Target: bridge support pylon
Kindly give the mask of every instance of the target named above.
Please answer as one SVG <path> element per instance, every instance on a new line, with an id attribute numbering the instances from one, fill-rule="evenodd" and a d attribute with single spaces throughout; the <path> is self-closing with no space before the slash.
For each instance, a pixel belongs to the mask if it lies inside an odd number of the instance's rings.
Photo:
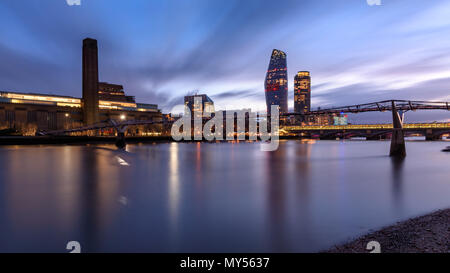
<path id="1" fill-rule="evenodd" d="M 434 134 L 432 129 L 427 129 L 426 132 L 425 137 L 427 141 L 433 141 L 442 139 L 442 136 L 438 133 L 434 132 Z"/>
<path id="2" fill-rule="evenodd" d="M 390 156 L 393 157 L 405 157 L 406 155 L 406 150 L 404 137 L 403 126 L 403 119 L 400 115 L 396 108 L 395 103 L 396 102 L 392 101 L 392 108 L 393 124 L 392 139 L 391 137 Z"/>
<path id="3" fill-rule="evenodd" d="M 125 137 L 125 132 L 127 128 L 127 126 L 118 124 L 115 120 L 111 119 L 107 120 L 112 124 L 115 129 L 117 133 L 116 141 L 115 145 L 119 148 L 122 149 L 126 146 Z"/>
<path id="4" fill-rule="evenodd" d="M 382 138 L 378 135 L 374 135 L 376 136 L 368 136 L 367 135 L 366 140 L 371 141 L 377 141 L 381 139 Z"/>
<path id="5" fill-rule="evenodd" d="M 125 138 L 125 133 L 123 132 L 117 132 L 117 136 L 115 145 L 119 148 L 123 149 L 126 145 Z"/>
<path id="6" fill-rule="evenodd" d="M 432 141 L 441 140 L 442 138 L 441 136 L 437 135 L 426 135 L 425 137 L 426 141 Z"/>

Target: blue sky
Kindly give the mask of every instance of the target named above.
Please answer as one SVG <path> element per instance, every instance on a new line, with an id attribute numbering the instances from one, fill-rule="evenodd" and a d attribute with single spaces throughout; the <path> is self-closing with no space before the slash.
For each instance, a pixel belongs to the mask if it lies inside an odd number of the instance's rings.
<path id="1" fill-rule="evenodd" d="M 166 113 L 182 101 L 183 96 L 194 90 L 210 95 L 219 109 L 237 109 L 250 107 L 254 110 L 265 110 L 264 93 L 264 78 L 272 49 L 276 48 L 287 52 L 289 83 L 289 106 L 293 108 L 293 77 L 298 70 L 310 70 L 312 75 L 312 107 L 336 106 L 394 98 L 399 99 L 450 101 L 450 1 L 382 0 L 382 6 L 369 6 L 365 0 L 295 0 L 291 1 L 237 0 L 146 0 L 81 0 L 81 6 L 68 6 L 65 0 L 1 0 L 0 7 L 0 90 L 36 92 L 81 96 L 81 47 L 83 37 L 98 39 L 100 80 L 124 85 L 126 92 L 143 102 L 157 103 Z M 445 120 L 450 117 L 447 111 L 423 114 L 427 119 Z"/>

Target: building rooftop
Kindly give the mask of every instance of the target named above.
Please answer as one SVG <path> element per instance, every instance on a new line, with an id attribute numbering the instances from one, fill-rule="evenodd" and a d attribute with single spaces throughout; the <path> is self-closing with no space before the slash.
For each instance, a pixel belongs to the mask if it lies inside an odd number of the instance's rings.
<path id="1" fill-rule="evenodd" d="M 66 107 L 72 107 L 81 108 L 81 103 L 82 99 L 70 96 L 65 96 L 49 94 L 37 93 L 11 92 L 9 91 L 0 91 L 0 102 L 23 104 L 33 104 L 52 105 Z M 133 101 L 123 100 L 105 100 L 99 99 L 99 108 L 102 109 L 130 110 L 131 111 L 158 111 L 156 104 L 137 103 Z"/>

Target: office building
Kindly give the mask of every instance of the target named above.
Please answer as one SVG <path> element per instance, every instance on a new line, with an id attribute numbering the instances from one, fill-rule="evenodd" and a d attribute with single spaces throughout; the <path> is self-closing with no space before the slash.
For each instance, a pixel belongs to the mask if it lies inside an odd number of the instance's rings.
<path id="1" fill-rule="evenodd" d="M 278 106 L 280 113 L 288 113 L 288 88 L 287 71 L 287 67 L 286 54 L 282 51 L 274 49 L 272 53 L 268 69 L 265 80 L 265 93 L 267 109 L 268 114 L 271 114 L 271 106 L 274 105 Z"/>
<path id="2" fill-rule="evenodd" d="M 215 112 L 213 99 L 209 98 L 206 94 L 197 94 L 193 95 L 189 95 L 184 97 L 184 102 L 186 107 L 190 110 L 191 114 L 192 117 L 201 116 L 201 117 L 208 116 L 208 115 L 204 113 L 213 113 Z M 200 99 L 201 99 L 201 103 L 197 105 L 195 105 L 195 98 Z"/>
<path id="3" fill-rule="evenodd" d="M 88 38 L 83 41 L 82 73 L 83 75 L 82 98 L 49 94 L 8 91 L 0 91 L 0 131 L 12 131 L 22 135 L 33 135 L 39 131 L 70 129 L 110 119 L 121 120 L 143 120 L 162 121 L 162 115 L 156 104 L 136 103 L 134 97 L 126 96 L 122 86 L 98 81 L 97 40 Z M 134 135 L 145 135 L 146 130 L 157 130 L 158 126 L 147 125 L 130 127 L 130 132 Z M 111 135 L 115 133 L 111 130 Z"/>

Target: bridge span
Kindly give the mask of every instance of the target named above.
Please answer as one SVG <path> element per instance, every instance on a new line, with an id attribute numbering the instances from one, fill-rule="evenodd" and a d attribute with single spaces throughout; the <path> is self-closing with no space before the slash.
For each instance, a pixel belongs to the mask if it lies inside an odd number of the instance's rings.
<path id="1" fill-rule="evenodd" d="M 36 133 L 39 135 L 47 136 L 71 134 L 75 133 L 80 132 L 94 131 L 103 129 L 112 128 L 115 130 L 117 135 L 116 144 L 119 148 L 123 148 L 126 144 L 125 139 L 125 132 L 129 126 L 144 125 L 163 124 L 167 123 L 163 121 L 140 120 L 117 121 L 113 119 L 108 119 L 108 120 L 90 125 L 70 129 L 47 131 L 43 131 Z"/>
<path id="2" fill-rule="evenodd" d="M 381 112 L 388 111 L 392 112 L 392 116 L 393 120 L 392 124 L 360 125 L 346 125 L 345 127 L 335 126 L 330 127 L 316 126 L 301 126 L 283 127 L 281 133 L 298 132 L 305 134 L 313 134 L 318 132 L 324 139 L 328 135 L 329 138 L 356 136 L 364 136 L 370 139 L 380 138 L 384 135 L 389 134 L 391 138 L 390 156 L 402 157 L 406 157 L 406 150 L 404 138 L 406 134 L 415 133 L 425 135 L 427 139 L 436 139 L 449 131 L 449 123 L 409 124 L 403 124 L 404 116 L 405 112 L 409 111 L 426 110 L 445 110 L 450 111 L 449 102 L 416 101 L 400 100 L 388 100 L 376 102 L 324 109 L 319 109 L 305 113 L 282 113 L 281 116 L 312 115 L 321 115 L 341 113 L 353 113 L 372 112 L 377 111 Z M 67 130 L 39 132 L 40 135 L 54 135 L 103 129 L 104 128 L 115 128 L 117 135 L 117 140 L 116 145 L 119 147 L 125 147 L 125 131 L 129 126 L 151 124 L 165 124 L 165 121 L 131 120 L 121 122 L 110 119 L 101 123 L 81 127 Z"/>
<path id="3" fill-rule="evenodd" d="M 350 125 L 333 125 L 321 126 L 317 125 L 303 126 L 282 126 L 280 129 L 280 135 L 285 136 L 289 136 L 310 137 L 322 139 L 333 139 L 340 138 L 342 139 L 356 137 L 365 137 L 369 140 L 374 140 L 385 139 L 392 136 L 393 124 L 352 124 Z M 436 140 L 441 139 L 445 135 L 450 134 L 450 122 L 448 123 L 415 123 L 403 124 L 403 131 L 406 136 L 414 136 L 418 135 L 425 136 L 427 140 Z"/>
<path id="4" fill-rule="evenodd" d="M 283 116 L 300 115 L 324 115 L 329 114 L 352 113 L 375 112 L 382 112 L 391 111 L 394 109 L 397 111 L 405 112 L 409 111 L 426 110 L 445 110 L 450 111 L 450 102 L 419 101 L 405 100 L 385 100 L 383 101 L 354 105 L 335 107 L 327 108 L 323 109 L 319 108 L 315 110 L 312 110 L 304 114 L 296 113 L 286 113 L 282 114 Z"/>
<path id="5" fill-rule="evenodd" d="M 409 111 L 426 110 L 443 110 L 450 111 L 449 102 L 423 101 L 401 100 L 387 100 L 376 102 L 361 104 L 321 109 L 313 110 L 303 114 L 297 113 L 285 113 L 281 115 L 286 116 L 311 115 L 324 115 L 348 113 L 379 112 L 383 112 L 388 111 L 392 112 L 392 123 L 391 127 L 386 130 L 390 130 L 391 140 L 390 156 L 402 157 L 406 157 L 406 150 L 404 138 L 405 134 L 408 130 L 404 128 L 404 124 L 403 124 L 405 112 Z M 428 127 L 429 136 L 433 137 L 433 129 Z M 366 129 L 366 134 L 372 134 L 370 129 Z M 376 136 L 374 135 L 369 135 L 369 138 Z M 340 134 L 346 134 L 341 130 Z"/>

